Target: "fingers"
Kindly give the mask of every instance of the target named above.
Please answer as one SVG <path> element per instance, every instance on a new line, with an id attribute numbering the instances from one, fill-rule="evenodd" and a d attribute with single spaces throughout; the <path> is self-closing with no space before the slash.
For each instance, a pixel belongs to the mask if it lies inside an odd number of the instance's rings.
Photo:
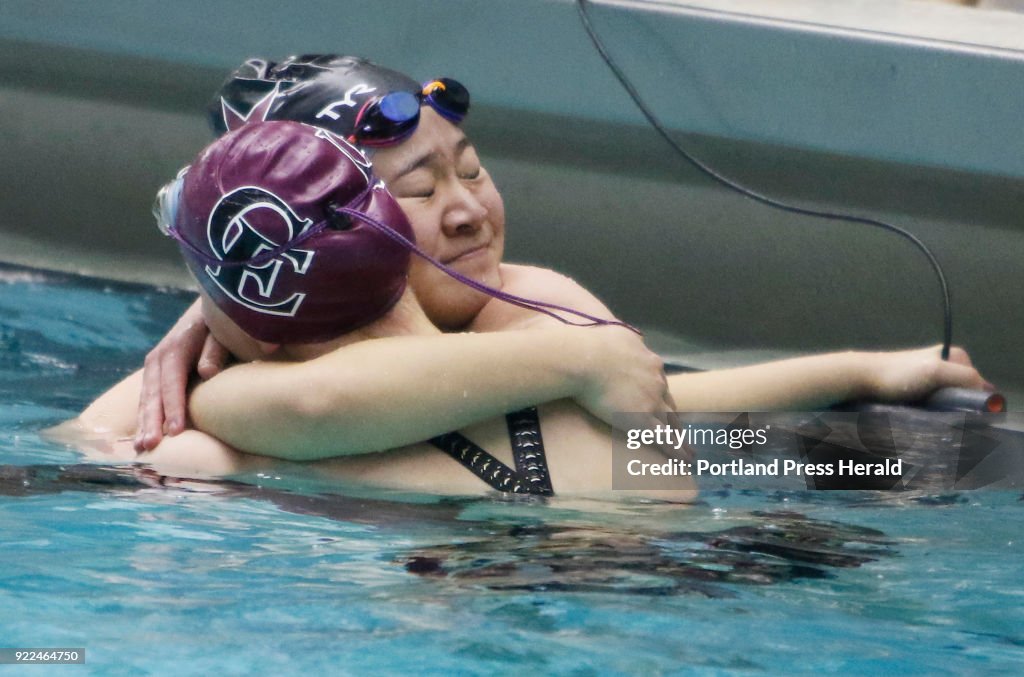
<path id="1" fill-rule="evenodd" d="M 186 397 L 187 382 L 189 366 L 183 364 L 184 356 L 175 351 L 165 352 L 161 361 L 159 392 L 159 398 L 162 402 L 164 421 L 163 429 L 166 434 L 173 436 L 183 431 L 185 427 Z"/>
<path id="2" fill-rule="evenodd" d="M 665 455 L 670 457 L 678 453 L 672 440 L 666 428 L 674 427 L 669 421 L 669 413 L 665 411 L 651 413 L 648 425 L 651 430 L 665 431 L 656 436 L 656 441 L 652 446 L 658 449 Z"/>
<path id="3" fill-rule="evenodd" d="M 991 383 L 985 380 L 975 368 L 969 355 L 961 346 L 951 346 L 948 360 L 938 361 L 934 375 L 935 381 L 934 388 L 949 387 L 961 387 L 977 389 L 994 389 Z M 941 349 L 941 345 L 937 347 Z M 926 349 L 930 351 L 934 349 Z"/>
<path id="4" fill-rule="evenodd" d="M 653 418 L 656 423 L 670 428 L 676 430 L 682 427 L 680 418 L 676 410 L 675 403 L 670 391 L 666 380 L 663 384 L 663 389 L 660 400 L 657 404 L 657 409 L 653 414 Z M 666 444 L 658 445 L 662 452 L 674 457 L 679 454 L 679 450 L 674 442 L 667 442 Z"/>
<path id="5" fill-rule="evenodd" d="M 967 352 L 962 348 L 958 346 L 951 346 L 949 357 L 949 362 L 967 366 L 974 366 Z"/>
<path id="6" fill-rule="evenodd" d="M 684 424 L 668 385 L 666 377 L 665 403 L 669 408 L 668 420 L 671 426 L 675 429 L 680 431 L 684 428 Z M 689 444 L 683 444 L 681 449 L 674 449 L 676 456 L 687 462 L 693 462 L 696 456 L 695 449 Z"/>
<path id="7" fill-rule="evenodd" d="M 207 334 L 201 352 L 197 368 L 200 377 L 206 380 L 211 378 L 221 372 L 228 361 L 229 353 L 211 334 Z"/>
<path id="8" fill-rule="evenodd" d="M 164 418 L 163 405 L 160 395 L 160 359 L 152 352 L 146 357 L 143 373 L 143 379 L 139 402 L 137 420 L 137 426 L 134 444 L 135 451 L 140 452 L 153 449 L 161 441 Z"/>
<path id="9" fill-rule="evenodd" d="M 666 378 L 663 405 L 668 413 L 668 423 L 675 428 L 680 428 L 682 424 L 674 399 L 668 386 L 667 380 Z"/>
<path id="10" fill-rule="evenodd" d="M 950 351 L 950 357 L 949 362 L 955 364 L 971 368 L 974 372 L 980 382 L 980 386 L 975 386 L 987 391 L 993 392 L 997 389 L 995 385 L 983 377 L 978 372 L 966 350 L 958 346 L 953 346 Z"/>
<path id="11" fill-rule="evenodd" d="M 209 333 L 202 319 L 201 303 L 197 300 L 185 312 L 168 333 L 146 357 L 138 411 L 136 435 L 134 444 L 136 451 L 152 450 L 159 444 L 164 434 L 175 435 L 183 431 L 186 423 L 186 391 L 189 375 L 194 366 L 193 361 L 200 352 L 206 359 L 206 371 L 209 377 L 221 370 L 228 356 L 219 344 L 209 346 Z"/>
<path id="12" fill-rule="evenodd" d="M 968 366 L 973 366 L 972 360 L 966 350 L 959 346 L 950 346 L 948 362 Z M 936 345 L 922 350 L 926 354 L 931 355 L 937 352 L 941 353 L 943 346 L 941 343 Z"/>
<path id="13" fill-rule="evenodd" d="M 960 387 L 978 389 L 983 389 L 992 385 L 983 379 L 978 371 L 971 366 L 949 362 L 942 362 L 939 367 L 936 375 L 937 379 L 936 387 Z"/>

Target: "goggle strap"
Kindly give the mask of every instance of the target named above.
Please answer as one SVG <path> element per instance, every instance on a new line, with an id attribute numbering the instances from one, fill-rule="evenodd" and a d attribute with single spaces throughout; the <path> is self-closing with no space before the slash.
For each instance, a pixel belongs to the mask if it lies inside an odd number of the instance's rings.
<path id="1" fill-rule="evenodd" d="M 369 99 L 361 106 L 354 119 L 354 125 L 352 133 L 348 139 L 350 143 L 354 143 L 353 139 L 357 138 L 360 127 L 364 124 L 363 119 L 367 111 L 376 101 L 376 99 Z"/>
<path id="2" fill-rule="evenodd" d="M 436 102 L 432 96 L 427 98 L 427 101 L 430 107 L 442 117 L 455 125 L 461 123 L 465 116 L 461 114 L 451 112 L 446 109 L 440 104 Z"/>
<path id="3" fill-rule="evenodd" d="M 580 326 L 614 325 L 623 327 L 639 335 L 643 335 L 637 328 L 625 322 L 601 318 L 561 305 L 530 299 L 507 293 L 476 281 L 452 269 L 434 258 L 422 250 L 414 243 L 387 225 L 378 221 L 363 212 L 347 207 L 341 207 L 335 211 L 361 220 L 431 264 L 454 279 L 476 290 L 507 303 L 547 315 L 567 325 Z M 580 322 L 565 318 L 552 311 L 557 311 L 575 316 L 588 322 Z"/>

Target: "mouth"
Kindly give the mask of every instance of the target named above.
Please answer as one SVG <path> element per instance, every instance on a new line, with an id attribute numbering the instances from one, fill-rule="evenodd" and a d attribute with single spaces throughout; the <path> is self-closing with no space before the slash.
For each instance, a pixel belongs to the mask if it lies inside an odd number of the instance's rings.
<path id="1" fill-rule="evenodd" d="M 484 243 L 466 250 L 454 256 L 441 260 L 446 265 L 457 263 L 482 256 L 486 254 L 489 248 L 489 243 Z"/>

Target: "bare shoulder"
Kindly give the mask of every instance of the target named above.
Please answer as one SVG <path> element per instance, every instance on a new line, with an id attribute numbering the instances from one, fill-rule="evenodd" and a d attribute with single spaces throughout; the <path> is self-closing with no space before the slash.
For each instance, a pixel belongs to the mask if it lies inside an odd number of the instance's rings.
<path id="1" fill-rule="evenodd" d="M 503 289 L 512 293 L 533 293 L 540 300 L 549 301 L 551 296 L 557 297 L 567 294 L 585 294 L 596 301 L 592 294 L 572 278 L 554 270 L 537 266 L 502 263 L 501 269 Z"/>
<path id="2" fill-rule="evenodd" d="M 136 460 L 132 438 L 134 431 L 136 407 L 141 386 L 141 372 L 135 372 L 102 394 L 77 417 L 42 431 L 42 437 L 81 452 L 89 459 L 107 462 Z"/>
<path id="3" fill-rule="evenodd" d="M 88 459 L 103 462 L 142 462 L 164 475 L 194 478 L 220 477 L 272 467 L 272 461 L 241 453 L 208 434 L 195 430 L 187 430 L 174 437 L 165 437 L 153 451 L 142 454 L 136 454 L 133 444 L 136 411 L 141 385 L 141 371 L 137 371 L 121 381 L 99 397 L 76 418 L 44 431 L 44 436 L 52 441 L 66 445 L 84 454 Z"/>
<path id="4" fill-rule="evenodd" d="M 502 288 L 507 293 L 535 300 L 561 305 L 593 315 L 610 319 L 614 316 L 603 303 L 589 291 L 570 277 L 553 270 L 540 267 L 515 264 L 501 264 Z M 558 321 L 546 316 L 493 298 L 484 307 L 470 326 L 471 331 L 498 331 L 539 326 Z"/>
<path id="5" fill-rule="evenodd" d="M 80 414 L 77 420 L 82 429 L 92 432 L 109 434 L 116 437 L 132 435 L 135 431 L 136 415 L 142 380 L 141 370 L 130 375 L 101 395 Z"/>

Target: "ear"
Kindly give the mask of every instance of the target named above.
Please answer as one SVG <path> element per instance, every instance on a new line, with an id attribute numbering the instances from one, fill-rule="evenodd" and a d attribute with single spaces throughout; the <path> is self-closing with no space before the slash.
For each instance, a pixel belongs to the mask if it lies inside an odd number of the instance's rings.
<path id="1" fill-rule="evenodd" d="M 281 343 L 270 343 L 259 341 L 257 341 L 257 345 L 260 352 L 263 356 L 269 356 L 278 351 L 281 347 Z"/>

